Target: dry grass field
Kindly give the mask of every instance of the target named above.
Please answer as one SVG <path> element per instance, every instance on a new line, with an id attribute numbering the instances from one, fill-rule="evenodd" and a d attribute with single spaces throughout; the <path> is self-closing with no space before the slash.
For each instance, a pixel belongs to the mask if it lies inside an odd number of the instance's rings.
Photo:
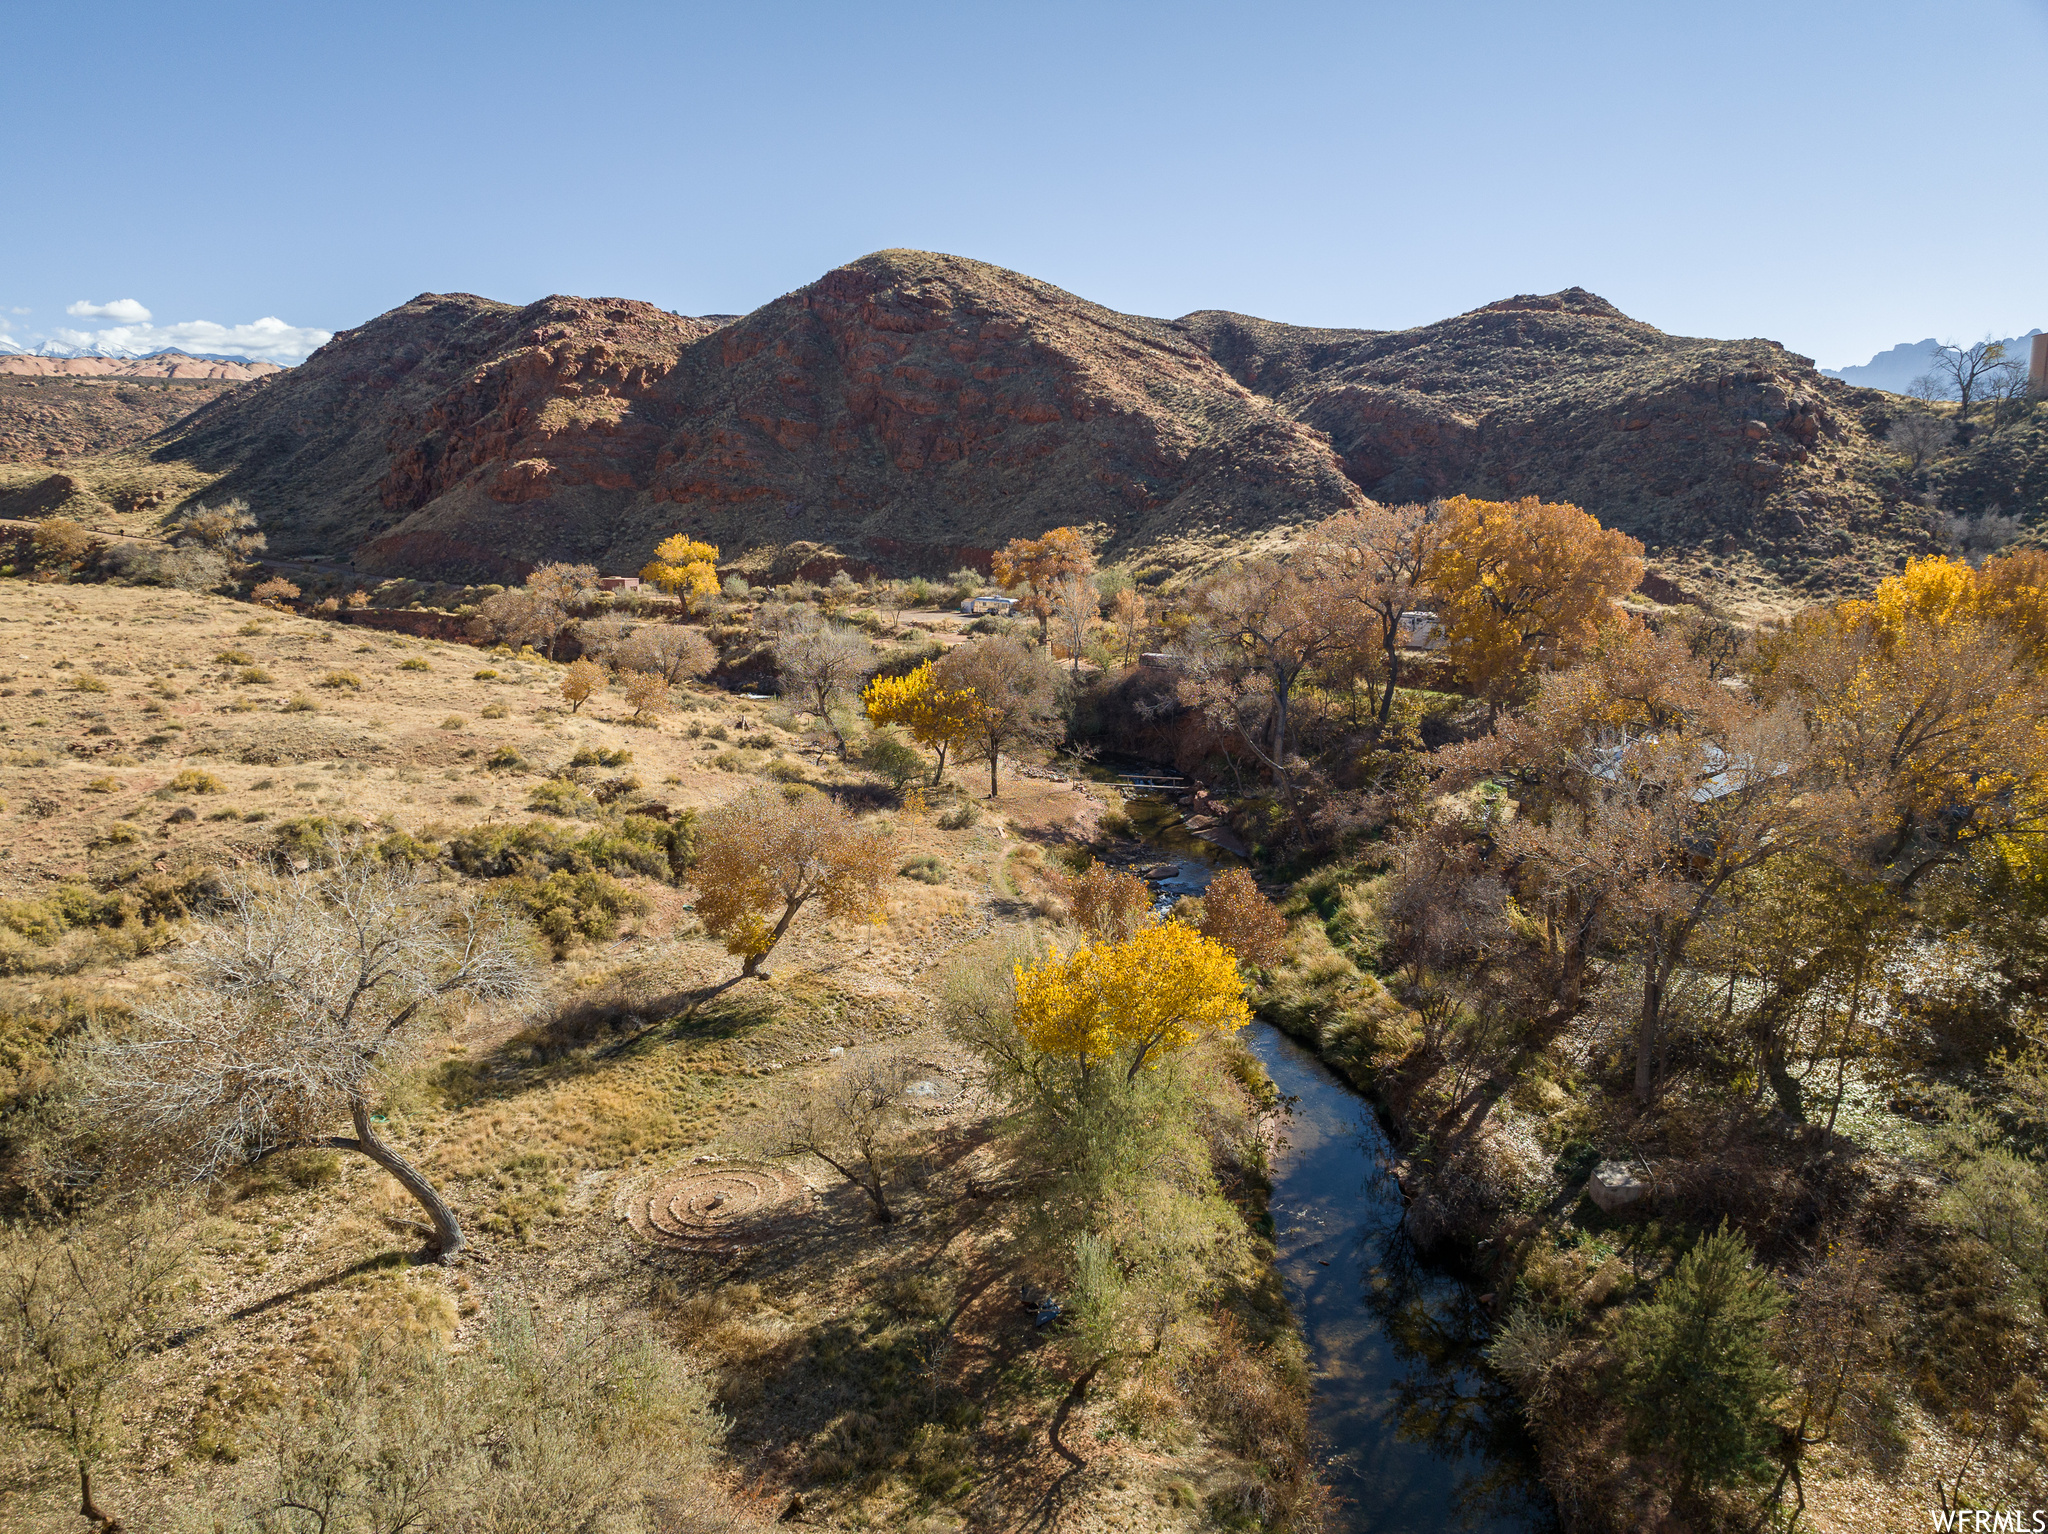
<path id="1" fill-rule="evenodd" d="M 460 1266 L 421 1265 L 401 1188 L 361 1157 L 296 1152 L 192 1197 L 199 1291 L 178 1344 L 149 1362 L 126 1424 L 128 1449 L 99 1478 L 99 1498 L 134 1530 L 218 1528 L 265 1472 L 276 1412 L 370 1349 L 413 1344 L 464 1351 L 495 1315 L 593 1306 L 609 1327 L 656 1326 L 708 1379 L 729 1425 L 718 1490 L 739 1527 L 782 1516 L 799 1492 L 809 1527 L 895 1529 L 1158 1529 L 1208 1526 L 1210 1498 L 1246 1477 L 1246 1465 L 1172 1413 L 1170 1391 L 1143 1376 L 1101 1399 L 1069 1391 L 1078 1366 L 1018 1303 L 1005 1196 L 974 1196 L 1002 1183 L 1002 1125 L 972 1085 L 971 1061 L 939 1027 L 938 983 L 962 953 L 1047 922 L 1039 872 L 1047 846 L 1093 830 L 1099 791 L 1005 772 L 1000 801 L 985 804 L 986 769 L 963 769 L 926 803 L 894 804 L 857 770 L 804 750 L 812 721 L 777 702 L 680 687 L 670 712 L 638 723 L 616 690 L 569 712 L 546 660 L 357 629 L 214 597 L 146 589 L 0 581 L 0 900 L 0 1091 L 22 1103 L 50 1071 L 47 1040 L 166 983 L 166 955 L 225 870 L 257 875 L 317 856 L 325 833 L 445 845 L 478 827 L 542 824 L 561 839 L 601 831 L 622 809 L 669 822 L 765 783 L 852 792 L 895 832 L 900 867 L 881 919 L 833 923 L 805 914 L 770 960 L 771 977 L 690 1011 L 683 1001 L 738 965 L 697 927 L 685 886 L 621 872 L 627 899 L 609 935 L 559 940 L 539 1002 L 460 1010 L 386 1087 L 384 1131 L 448 1193 L 474 1243 Z M 761 1166 L 762 1129 L 791 1097 L 864 1056 L 901 1052 L 933 1085 L 903 1141 L 898 1224 L 874 1226 L 857 1191 L 812 1157 L 782 1162 L 776 1215 L 678 1239 L 648 1213 L 708 1168 Z M 1 1499 L 0 1529 L 76 1528 L 76 1495 L 60 1485 Z M 912 1429 L 897 1407 L 922 1396 L 955 1404 Z"/>

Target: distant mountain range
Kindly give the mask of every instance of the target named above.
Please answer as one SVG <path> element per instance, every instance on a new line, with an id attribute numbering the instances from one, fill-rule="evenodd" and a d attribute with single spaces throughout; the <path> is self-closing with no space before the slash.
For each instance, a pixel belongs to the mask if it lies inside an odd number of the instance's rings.
<path id="1" fill-rule="evenodd" d="M 24 348 L 0 336 L 0 357 L 17 356 L 68 359 L 102 359 L 122 361 L 171 356 L 256 367 L 257 360 L 240 355 L 189 352 L 177 347 L 158 348 L 150 351 L 140 351 L 124 347 L 95 344 L 75 346 L 49 339 L 32 348 Z M 266 363 L 265 367 L 276 367 L 275 363 Z"/>
<path id="2" fill-rule="evenodd" d="M 1824 373 L 1854 385 L 1903 394 L 1909 392 L 1915 382 L 1929 372 L 1941 343 L 1931 337 L 1914 343 L 1902 343 L 1875 355 L 1868 363 L 1837 369 L 1821 369 Z M 2005 339 L 2002 343 L 2009 353 L 2024 359 L 2029 355 L 2030 337 L 2041 333 L 2038 327 L 2022 336 Z"/>

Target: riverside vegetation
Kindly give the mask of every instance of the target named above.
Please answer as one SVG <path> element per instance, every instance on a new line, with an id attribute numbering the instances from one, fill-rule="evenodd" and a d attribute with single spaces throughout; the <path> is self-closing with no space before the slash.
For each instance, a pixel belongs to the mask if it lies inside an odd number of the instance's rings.
<path id="1" fill-rule="evenodd" d="M 2042 1486 L 2048 1056 L 2038 1005 L 2048 781 L 2048 557 L 2026 548 L 1914 560 L 1871 592 L 1760 626 L 1637 598 L 1643 548 L 1572 506 L 1457 499 L 1326 517 L 1286 549 L 1143 590 L 1066 528 L 1003 549 L 1024 618 L 944 614 L 976 581 L 753 586 L 683 539 L 649 569 L 673 601 L 602 596 L 588 567 L 552 566 L 469 605 L 471 647 L 348 626 L 352 592 L 268 588 L 268 608 L 151 584 L 55 528 L 21 557 L 42 579 L 0 587 L 19 638 L 0 713 L 12 743 L 6 1017 L 8 1513 L 21 1527 L 248 1528 L 499 1527 L 714 1528 L 791 1518 L 842 1527 L 1318 1527 L 1327 1513 L 1305 1424 L 1309 1384 L 1269 1259 L 1259 1118 L 1280 1106 L 1235 1032 L 1257 1010 L 1380 1098 L 1396 1129 L 1412 1238 L 1474 1275 L 1564 1523 L 1572 1528 L 1916 1527 L 1928 1508 L 2022 1504 Z M 1247 871 L 1156 915 L 1115 797 L 1047 754 L 1103 749 L 1171 763 L 1203 784 L 1190 824 L 1241 844 L 1287 898 L 1276 911 Z M 254 552 L 235 512 L 184 541 L 231 572 Z M 751 1224 L 689 1188 L 725 1174 L 772 1190 Z M 777 679 L 779 698 L 733 698 L 710 679 Z"/>

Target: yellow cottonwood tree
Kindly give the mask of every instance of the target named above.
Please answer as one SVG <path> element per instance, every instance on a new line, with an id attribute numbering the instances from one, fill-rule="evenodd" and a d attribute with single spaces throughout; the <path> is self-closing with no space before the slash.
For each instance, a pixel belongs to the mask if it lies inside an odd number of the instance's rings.
<path id="1" fill-rule="evenodd" d="M 655 549 L 653 559 L 641 570 L 641 578 L 671 594 L 686 597 L 714 594 L 718 588 L 715 565 L 719 550 L 717 546 L 691 539 L 680 533 L 664 539 Z"/>
<path id="2" fill-rule="evenodd" d="M 939 682 L 932 662 L 927 661 L 905 676 L 876 678 L 861 695 L 869 720 L 876 725 L 902 727 L 915 741 L 936 753 L 937 765 L 931 782 L 940 782 L 949 751 L 972 743 L 980 715 L 972 692 L 946 689 Z"/>
<path id="3" fill-rule="evenodd" d="M 1161 922 L 1140 929 L 1123 941 L 1100 943 L 1015 968 L 1016 1025 L 1028 1043 L 1041 1054 L 1072 1059 L 1086 1072 L 1109 1062 L 1123 1063 L 1125 1082 L 1206 1034 L 1233 1034 L 1251 1020 L 1243 983 L 1232 951 L 1180 922 Z"/>

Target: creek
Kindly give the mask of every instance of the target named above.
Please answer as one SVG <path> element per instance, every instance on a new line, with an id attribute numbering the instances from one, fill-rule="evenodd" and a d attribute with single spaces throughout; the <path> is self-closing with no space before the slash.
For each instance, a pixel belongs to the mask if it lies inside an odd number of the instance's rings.
<path id="1" fill-rule="evenodd" d="M 1426 1262 L 1409 1242 L 1390 1140 L 1369 1103 L 1302 1047 L 1268 1023 L 1254 1022 L 1244 1038 L 1287 1101 L 1270 1167 L 1278 1268 L 1309 1352 L 1313 1383 L 1311 1418 L 1325 1454 L 1326 1481 L 1339 1498 L 1331 1534 L 1444 1534 L 1548 1534 L 1558 1528 L 1512 1393 L 1482 1366 L 1491 1318 L 1461 1277 Z M 1199 894 L 1231 858 L 1189 834 L 1168 800 L 1132 798 L 1125 807 L 1142 840 L 1171 856 L 1171 872 L 1154 865 L 1152 881 L 1162 910 L 1182 895 Z"/>

